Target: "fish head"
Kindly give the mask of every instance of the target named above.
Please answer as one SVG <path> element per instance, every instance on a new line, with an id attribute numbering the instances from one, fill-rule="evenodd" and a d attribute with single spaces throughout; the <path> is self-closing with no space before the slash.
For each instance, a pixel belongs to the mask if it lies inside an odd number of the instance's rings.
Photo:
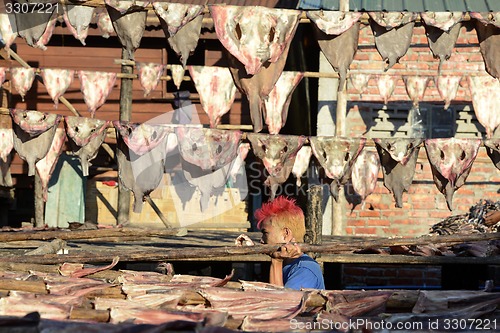
<path id="1" fill-rule="evenodd" d="M 358 140 L 330 137 L 317 137 L 312 139 L 312 148 L 314 154 L 324 169 L 328 178 L 340 180 L 350 168 L 364 146 L 366 139 L 362 138 Z"/>
<path id="2" fill-rule="evenodd" d="M 36 136 L 46 131 L 51 128 L 55 125 L 58 124 L 62 116 L 57 114 L 35 111 L 20 110 L 12 109 L 10 111 L 14 122 L 23 130 L 28 133 L 32 136 Z"/>
<path id="3" fill-rule="evenodd" d="M 77 145 L 82 147 L 86 145 L 95 137 L 103 132 L 108 126 L 109 122 L 107 121 L 93 118 L 81 117 L 69 116 L 65 117 L 66 130 L 68 135 Z"/>
<path id="4" fill-rule="evenodd" d="M 266 169 L 269 173 L 271 177 L 278 177 L 283 176 L 282 172 L 289 172 L 288 167 L 292 167 L 297 153 L 305 141 L 305 137 L 301 136 L 281 135 L 269 135 L 252 133 L 247 136 L 250 141 L 251 141 L 254 152 L 262 161 Z"/>
<path id="5" fill-rule="evenodd" d="M 246 9 L 241 10 L 235 19 L 234 33 L 241 57 L 247 61 L 244 62 L 247 74 L 253 74 L 257 73 L 264 62 L 268 61 L 271 57 L 270 46 L 274 39 L 275 29 L 277 22 L 273 16 L 268 14 L 267 9 L 262 7 L 249 7 Z M 254 24 L 257 17 L 259 20 L 259 24 Z"/>
<path id="6" fill-rule="evenodd" d="M 437 169 L 442 176 L 450 182 L 450 184 L 454 187 L 457 180 L 461 175 L 469 170 L 477 155 L 477 154 L 481 140 L 477 139 L 470 140 L 466 139 L 458 139 L 452 138 L 450 139 L 428 139 L 425 144 L 428 152 L 429 160 L 433 166 Z"/>
<path id="7" fill-rule="evenodd" d="M 417 139 L 409 138 L 385 138 L 383 139 L 374 139 L 374 142 L 387 152 L 391 157 L 394 160 L 403 165 L 406 165 L 408 161 L 416 149 L 420 145 L 423 140 L 416 138 Z"/>

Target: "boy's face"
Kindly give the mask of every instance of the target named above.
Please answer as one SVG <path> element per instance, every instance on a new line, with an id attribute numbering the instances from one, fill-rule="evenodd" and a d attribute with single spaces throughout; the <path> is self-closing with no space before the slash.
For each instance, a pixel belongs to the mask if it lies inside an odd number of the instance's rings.
<path id="1" fill-rule="evenodd" d="M 261 222 L 261 230 L 262 234 L 261 243 L 264 244 L 280 244 L 285 243 L 289 240 L 286 239 L 286 234 L 285 230 L 278 227 L 272 224 L 272 220 L 269 218 Z"/>

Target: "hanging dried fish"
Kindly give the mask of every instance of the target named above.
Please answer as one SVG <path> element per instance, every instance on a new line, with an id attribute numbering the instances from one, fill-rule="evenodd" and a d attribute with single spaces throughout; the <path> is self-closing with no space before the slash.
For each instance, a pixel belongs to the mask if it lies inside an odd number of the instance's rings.
<path id="1" fill-rule="evenodd" d="M 361 74 L 357 73 L 359 74 L 351 74 L 350 77 L 350 82 L 353 88 L 360 94 L 362 94 L 366 88 L 371 77 L 371 75 L 369 74 Z"/>
<path id="2" fill-rule="evenodd" d="M 403 192 L 408 192 L 413 180 L 420 147 L 423 139 L 415 138 L 374 138 L 374 140 L 382 167 L 384 180 L 384 185 L 393 195 L 397 208 L 403 208 Z"/>
<path id="3" fill-rule="evenodd" d="M 10 166 L 12 161 L 14 144 L 13 139 L 14 133 L 11 128 L 0 128 L 0 186 L 8 187 L 12 187 L 13 185 L 12 179 L 10 171 Z"/>
<path id="4" fill-rule="evenodd" d="M 307 16 L 315 23 L 314 28 L 315 36 L 322 51 L 332 66 L 339 74 L 340 78 L 338 90 L 340 91 L 343 89 L 349 67 L 352 62 L 357 51 L 359 31 L 360 25 L 358 21 L 361 16 L 360 12 L 338 12 L 312 11 L 308 11 Z"/>
<path id="5" fill-rule="evenodd" d="M 50 38 L 54 27 L 57 14 L 55 9 L 57 8 L 55 5 L 52 11 L 48 10 L 40 12 L 34 11 L 17 11 L 15 14 L 16 26 L 19 36 L 25 39 L 27 44 L 33 47 L 37 47 L 44 49 Z M 30 5 L 30 0 L 19 0 L 20 7 L 24 9 L 24 5 Z"/>
<path id="6" fill-rule="evenodd" d="M 471 97 L 474 111 L 479 122 L 486 130 L 486 136 L 489 138 L 493 137 L 496 129 L 500 126 L 500 107 L 498 102 L 500 99 L 500 82 L 496 79 L 486 75 L 487 76 L 469 76 L 468 79 Z"/>
<path id="7" fill-rule="evenodd" d="M 492 139 L 488 139 L 484 140 L 484 145 L 486 149 L 488 155 L 492 161 L 496 168 L 500 170 L 500 138 L 490 138 Z"/>
<path id="8" fill-rule="evenodd" d="M 125 48 L 128 53 L 129 59 L 134 59 L 134 52 L 139 47 L 145 28 L 147 16 L 147 11 L 143 9 L 150 1 L 128 1 L 106 0 L 106 7 L 116 33 L 120 41 L 121 45 Z"/>
<path id="9" fill-rule="evenodd" d="M 310 137 L 310 140 L 313 153 L 323 168 L 327 177 L 332 180 L 330 187 L 330 191 L 335 200 L 338 201 L 338 193 L 340 186 L 346 184 L 351 177 L 351 173 L 352 167 L 359 154 L 364 147 L 367 138 L 348 139 L 346 138 L 339 138 L 331 136 L 320 136 L 318 137 Z"/>
<path id="10" fill-rule="evenodd" d="M 462 76 L 439 75 L 438 77 L 434 78 L 438 91 L 441 97 L 445 102 L 444 109 L 448 108 L 451 102 L 451 100 L 455 99 Z"/>
<path id="11" fill-rule="evenodd" d="M 56 129 L 62 117 L 62 116 L 52 113 L 44 113 L 36 111 L 29 111 L 12 109 L 10 112 L 13 120 L 14 138 L 14 147 L 19 156 L 28 163 L 28 176 L 33 176 L 35 173 L 35 163 L 45 157 L 51 146 Z"/>
<path id="12" fill-rule="evenodd" d="M 477 13 L 471 12 L 470 16 L 476 19 L 475 26 L 479 41 L 481 54 L 485 63 L 486 71 L 495 78 L 500 79 L 500 57 L 497 55 L 500 54 L 500 12 L 492 13 Z"/>
<path id="13" fill-rule="evenodd" d="M 232 78 L 231 73 L 228 68 L 224 67 L 208 66 L 188 66 L 189 72 L 195 84 L 197 90 L 200 96 L 200 101 L 205 112 L 209 116 L 210 126 L 211 128 L 215 128 L 221 121 L 221 117 L 231 109 L 236 93 L 236 87 Z"/>
<path id="14" fill-rule="evenodd" d="M 188 4 L 163 2 L 154 2 L 153 7 L 159 19 L 170 46 L 180 57 L 181 63 L 185 69 L 188 58 L 196 48 L 200 37 L 203 18 L 203 14 L 204 6 Z"/>
<path id="15" fill-rule="evenodd" d="M 425 24 L 426 33 L 430 48 L 435 58 L 439 58 L 439 62 L 438 73 L 441 69 L 442 63 L 450 58 L 452 52 L 460 32 L 461 25 L 460 23 L 463 18 L 463 12 L 424 12 L 420 14 Z"/>
<path id="16" fill-rule="evenodd" d="M 73 5 L 63 5 L 64 11 L 64 20 L 67 26 L 75 38 L 79 40 L 85 46 L 85 40 L 88 34 L 88 29 L 92 19 L 94 15 L 94 7 L 87 6 Z"/>
<path id="17" fill-rule="evenodd" d="M 418 108 L 419 101 L 423 99 L 428 83 L 430 79 L 429 77 L 417 76 L 404 76 L 403 78 L 408 95 L 412 101 L 414 107 Z"/>
<path id="18" fill-rule="evenodd" d="M 413 34 L 414 22 L 417 17 L 416 13 L 404 12 L 369 12 L 370 18 L 369 22 L 375 37 L 375 44 L 378 51 L 386 63 L 386 66 L 383 71 L 386 71 L 399 61 L 399 59 L 405 55 L 411 43 L 412 36 Z"/>
<path id="19" fill-rule="evenodd" d="M 425 140 L 425 147 L 428 159 L 430 163 L 434 182 L 439 191 L 445 195 L 448 208 L 452 211 L 452 200 L 454 192 L 464 184 L 471 170 L 474 161 L 477 155 L 479 147 L 481 143 L 481 139 L 467 139 L 445 138 L 443 139 L 429 139 Z"/>
<path id="20" fill-rule="evenodd" d="M 276 84 L 268 96 L 264 101 L 264 116 L 265 122 L 268 126 L 268 132 L 271 134 L 278 134 L 286 122 L 288 114 L 288 110 L 294 90 L 304 76 L 303 72 L 284 71 L 281 75 Z"/>
<path id="21" fill-rule="evenodd" d="M 399 79 L 395 76 L 389 75 L 378 75 L 377 78 L 377 84 L 379 91 L 380 97 L 381 95 L 383 102 L 384 100 L 384 104 L 387 104 L 389 99 L 392 95 L 393 92 L 395 88 L 396 82 Z"/>
<path id="22" fill-rule="evenodd" d="M 253 75 L 259 72 L 259 70 L 269 62 L 272 63 L 277 62 L 282 55 L 284 51 L 291 42 L 298 25 L 301 11 L 295 10 L 269 8 L 258 6 L 245 6 L 211 5 L 209 9 L 214 22 L 216 33 L 223 46 L 244 65 L 247 74 Z M 259 21 L 259 25 L 254 23 Z"/>

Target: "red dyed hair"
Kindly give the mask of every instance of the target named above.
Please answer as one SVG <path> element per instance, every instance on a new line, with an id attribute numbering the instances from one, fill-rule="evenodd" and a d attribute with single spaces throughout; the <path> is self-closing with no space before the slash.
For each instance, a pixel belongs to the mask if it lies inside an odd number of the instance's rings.
<path id="1" fill-rule="evenodd" d="M 263 204 L 261 208 L 256 210 L 255 214 L 255 218 L 257 221 L 257 226 L 260 230 L 263 221 L 269 219 L 280 228 L 289 227 L 297 241 L 302 241 L 305 234 L 305 229 L 304 214 L 301 208 L 296 203 L 295 199 L 280 196 L 271 201 Z"/>

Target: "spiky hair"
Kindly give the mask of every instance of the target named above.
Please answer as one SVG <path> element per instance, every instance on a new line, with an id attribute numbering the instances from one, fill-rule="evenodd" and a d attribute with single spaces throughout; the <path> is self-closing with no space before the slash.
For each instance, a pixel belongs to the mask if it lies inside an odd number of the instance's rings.
<path id="1" fill-rule="evenodd" d="M 282 228 L 287 227 L 291 229 L 297 241 L 302 241 L 305 231 L 304 214 L 302 210 L 296 203 L 295 199 L 280 196 L 269 202 L 264 203 L 260 209 L 257 209 L 254 215 L 257 222 L 257 227 L 261 230 L 261 225 L 264 220 L 271 218 L 273 223 Z"/>

